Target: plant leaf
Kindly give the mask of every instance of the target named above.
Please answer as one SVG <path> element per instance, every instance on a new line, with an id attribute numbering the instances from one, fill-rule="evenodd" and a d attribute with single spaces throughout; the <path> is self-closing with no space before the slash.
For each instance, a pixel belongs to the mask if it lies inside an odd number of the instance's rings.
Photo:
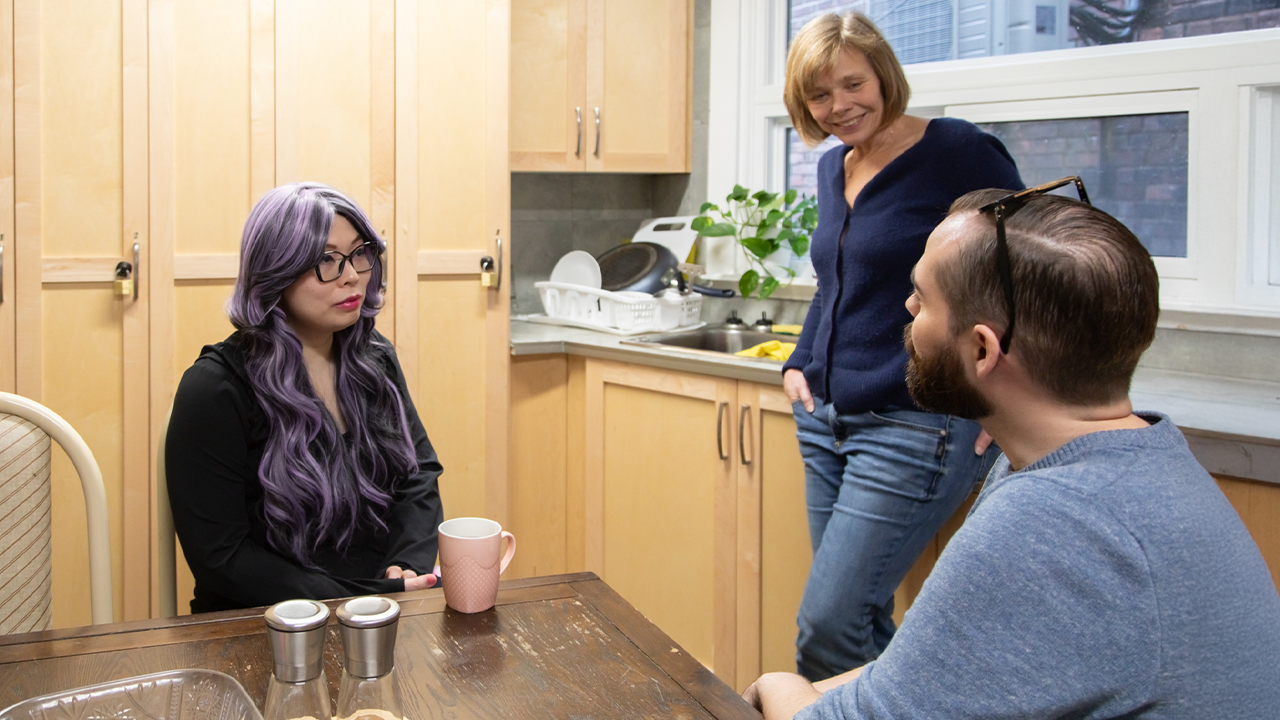
<path id="1" fill-rule="evenodd" d="M 712 203 L 708 202 L 704 202 L 699 210 L 699 214 L 705 214 L 709 210 L 719 210 L 718 206 Z"/>
<path id="2" fill-rule="evenodd" d="M 741 244 L 750 252 L 757 257 L 762 259 L 778 249 L 778 244 L 774 241 L 767 239 L 755 237 L 749 237 L 740 239 Z"/>
<path id="3" fill-rule="evenodd" d="M 817 227 L 818 219 L 818 215 L 816 207 L 808 207 L 803 211 L 802 218 L 802 226 L 808 229 L 814 229 Z"/>
<path id="4" fill-rule="evenodd" d="M 749 297 L 753 293 L 759 285 L 759 275 L 757 271 L 753 269 L 744 273 L 739 280 L 739 291 L 743 297 Z"/>
<path id="5" fill-rule="evenodd" d="M 767 299 L 779 287 L 780 283 L 777 279 L 772 276 L 768 276 L 761 282 L 759 296 L 762 299 Z"/>
<path id="6" fill-rule="evenodd" d="M 749 196 L 749 191 L 740 185 L 735 184 L 734 188 L 730 195 L 726 199 L 731 202 L 735 201 L 740 202 L 745 202 Z"/>
<path id="7" fill-rule="evenodd" d="M 700 215 L 692 220 L 690 224 L 690 229 L 699 232 L 708 227 L 714 223 L 713 219 L 704 215 Z"/>
<path id="8" fill-rule="evenodd" d="M 798 257 L 802 257 L 808 253 L 810 242 L 809 237 L 801 236 L 789 239 L 790 246 L 794 254 Z"/>
<path id="9" fill-rule="evenodd" d="M 751 197 L 757 201 L 760 205 L 764 205 L 772 201 L 777 195 L 762 190 L 754 193 Z"/>
<path id="10" fill-rule="evenodd" d="M 761 223 L 761 228 L 771 228 L 774 226 L 786 216 L 782 211 L 774 209 L 769 211 L 764 219 Z"/>
<path id="11" fill-rule="evenodd" d="M 794 189 L 790 189 L 786 191 L 784 198 L 784 202 L 789 205 L 794 203 L 798 192 Z"/>
<path id="12" fill-rule="evenodd" d="M 732 236 L 736 234 L 736 228 L 733 224 L 723 222 L 710 224 L 698 231 L 699 236 L 712 237 L 721 237 Z"/>
<path id="13" fill-rule="evenodd" d="M 779 243 L 790 241 L 796 237 L 796 233 L 791 229 L 784 225 L 784 229 L 780 230 L 778 234 L 775 238 Z"/>

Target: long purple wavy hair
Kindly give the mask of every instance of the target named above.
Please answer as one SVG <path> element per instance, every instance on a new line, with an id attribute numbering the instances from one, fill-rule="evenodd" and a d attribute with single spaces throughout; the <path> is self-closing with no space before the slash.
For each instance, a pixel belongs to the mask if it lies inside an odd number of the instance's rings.
<path id="1" fill-rule="evenodd" d="M 383 257 L 385 244 L 356 204 L 335 189 L 319 183 L 293 183 L 270 190 L 251 211 L 242 236 L 239 275 L 226 311 L 245 342 L 249 380 L 271 428 L 259 471 L 270 544 L 278 551 L 308 567 L 317 548 L 330 545 L 344 551 L 361 521 L 381 527 L 396 481 L 418 471 L 401 394 L 389 376 L 383 355 L 375 351 L 374 320 L 382 304 Z M 337 400 L 349 432 L 345 440 L 312 386 L 303 359 L 301 342 L 287 323 L 280 301 L 284 290 L 315 267 L 325 248 L 335 213 L 347 219 L 364 241 L 377 243 L 378 257 L 371 270 L 363 306 L 356 324 L 334 334 Z"/>

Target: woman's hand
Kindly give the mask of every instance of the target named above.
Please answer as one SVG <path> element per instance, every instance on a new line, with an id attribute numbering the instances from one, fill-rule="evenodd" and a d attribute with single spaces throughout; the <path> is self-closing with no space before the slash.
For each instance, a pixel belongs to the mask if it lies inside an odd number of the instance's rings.
<path id="1" fill-rule="evenodd" d="M 802 371 L 793 367 L 785 372 L 783 386 L 786 395 L 792 403 L 798 400 L 802 402 L 807 411 L 813 412 L 815 406 L 806 380 Z"/>
<path id="2" fill-rule="evenodd" d="M 991 445 L 993 441 L 992 436 L 987 433 L 985 429 L 980 432 L 980 433 L 976 440 L 974 450 L 976 455 L 982 456 Z"/>
<path id="3" fill-rule="evenodd" d="M 410 569 L 403 569 L 398 566 L 389 566 L 383 575 L 387 579 L 403 579 L 405 584 L 405 592 L 431 588 L 437 584 L 438 580 L 434 574 L 428 574 L 420 576 L 414 571 Z"/>

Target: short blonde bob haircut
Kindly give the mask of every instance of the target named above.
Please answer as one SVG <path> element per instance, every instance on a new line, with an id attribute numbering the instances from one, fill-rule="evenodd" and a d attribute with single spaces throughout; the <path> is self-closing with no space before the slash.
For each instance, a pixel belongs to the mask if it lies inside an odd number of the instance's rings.
<path id="1" fill-rule="evenodd" d="M 805 142 L 812 147 L 823 141 L 829 134 L 823 131 L 808 109 L 806 100 L 812 91 L 818 77 L 834 67 L 841 53 L 847 50 L 856 50 L 867 57 L 879 81 L 884 104 L 882 128 L 905 114 L 911 91 L 902 67 L 887 40 L 871 20 L 863 13 L 851 12 L 842 17 L 833 13 L 820 16 L 807 23 L 793 39 L 787 58 L 784 100 L 794 127 Z"/>

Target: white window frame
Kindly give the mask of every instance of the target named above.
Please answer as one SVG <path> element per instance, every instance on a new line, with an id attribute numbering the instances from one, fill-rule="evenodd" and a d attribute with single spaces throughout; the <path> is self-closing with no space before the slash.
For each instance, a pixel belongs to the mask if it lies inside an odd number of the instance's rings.
<path id="1" fill-rule="evenodd" d="M 1271 252 L 1257 227 L 1257 201 L 1251 200 L 1257 171 L 1251 159 L 1255 147 L 1256 87 L 1280 85 L 1280 28 L 1179 39 L 1152 41 L 910 65 L 906 69 L 914 93 L 909 113 L 927 117 L 954 116 L 977 122 L 1082 117 L 1167 112 L 1189 112 L 1187 258 L 1157 258 L 1161 279 L 1162 326 L 1280 335 L 1280 293 L 1259 284 L 1255 266 Z M 781 99 L 787 4 L 785 0 L 712 0 L 708 173 L 708 194 L 713 202 L 725 196 L 735 183 L 777 190 L 782 185 L 785 128 L 791 126 Z"/>
<path id="2" fill-rule="evenodd" d="M 1269 283 L 1272 268 L 1280 266 L 1280 207 L 1272 206 L 1269 201 L 1279 194 L 1275 185 L 1280 182 L 1280 147 L 1276 147 L 1280 132 L 1280 86 L 1246 88 L 1241 90 L 1242 118 L 1241 133 L 1252 140 L 1242 148 L 1241 166 L 1243 181 L 1249 189 L 1248 195 L 1241 198 L 1242 212 L 1246 214 L 1248 243 L 1242 247 L 1242 261 L 1240 265 L 1240 282 L 1247 304 L 1280 307 L 1280 288 Z M 1270 97 L 1264 100 L 1261 96 L 1264 89 L 1269 91 Z"/>

